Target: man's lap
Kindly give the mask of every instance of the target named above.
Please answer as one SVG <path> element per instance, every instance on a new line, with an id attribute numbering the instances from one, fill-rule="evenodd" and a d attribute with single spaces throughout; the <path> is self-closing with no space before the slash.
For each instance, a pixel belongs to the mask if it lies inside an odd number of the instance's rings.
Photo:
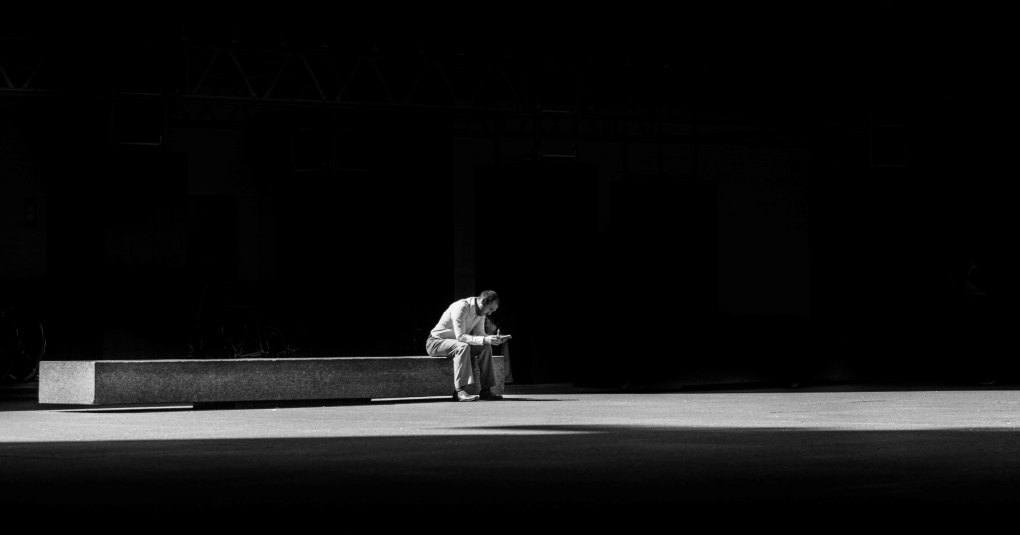
<path id="1" fill-rule="evenodd" d="M 437 356 L 450 357 L 461 347 L 466 343 L 451 339 L 430 339 L 427 345 L 430 356 Z M 489 346 L 484 345 L 478 346 L 468 345 L 468 349 L 472 355 L 479 355 L 485 352 Z"/>

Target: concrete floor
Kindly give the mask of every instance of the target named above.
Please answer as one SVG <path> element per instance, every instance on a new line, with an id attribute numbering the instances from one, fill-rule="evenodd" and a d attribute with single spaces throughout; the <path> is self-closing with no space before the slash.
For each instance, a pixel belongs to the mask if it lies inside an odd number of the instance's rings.
<path id="1" fill-rule="evenodd" d="M 494 521 L 500 526 L 532 527 L 539 513 L 551 514 L 567 525 L 631 522 L 656 517 L 678 520 L 710 517 L 724 523 L 771 521 L 800 523 L 824 510 L 824 521 L 857 522 L 881 511 L 915 524 L 920 517 L 934 521 L 948 515 L 975 521 L 1020 506 L 1020 390 L 900 390 L 856 388 L 623 394 L 561 388 L 511 387 L 505 402 L 454 403 L 445 399 L 381 400 L 361 405 L 266 407 L 226 410 L 194 410 L 188 407 L 42 408 L 24 397 L 0 402 L 0 504 L 29 512 L 110 512 L 178 520 L 200 513 L 257 523 L 305 518 L 368 518 L 394 525 L 436 522 L 439 529 L 460 529 L 457 522 Z"/>

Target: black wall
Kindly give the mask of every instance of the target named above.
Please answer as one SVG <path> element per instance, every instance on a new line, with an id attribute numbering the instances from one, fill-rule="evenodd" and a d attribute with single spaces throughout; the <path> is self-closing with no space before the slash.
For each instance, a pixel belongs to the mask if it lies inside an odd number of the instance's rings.
<path id="1" fill-rule="evenodd" d="M 39 94 L 9 88 L 0 94 L 4 170 L 4 300 L 39 309 L 50 324 L 52 357 L 188 355 L 201 331 L 231 313 L 278 324 L 309 354 L 421 354 L 425 334 L 455 295 L 455 256 L 468 250 L 470 285 L 505 295 L 499 323 L 515 335 L 516 378 L 522 382 L 641 383 L 698 376 L 791 382 L 827 378 L 956 382 L 1008 377 L 1016 371 L 1002 348 L 1013 318 L 1011 150 L 1005 134 L 1016 112 L 994 42 L 927 39 L 877 15 L 882 25 L 855 40 L 791 40 L 645 36 L 616 47 L 567 38 L 500 41 L 486 35 L 421 41 L 447 63 L 451 85 L 470 77 L 468 57 L 497 57 L 484 87 L 513 82 L 458 108 L 444 96 L 437 70 L 419 92 L 380 104 L 366 85 L 345 106 L 307 104 L 308 80 L 294 76 L 280 86 L 291 102 L 247 101 L 229 92 L 191 100 L 175 84 L 181 27 L 167 23 L 156 33 L 128 32 L 89 42 L 80 31 L 29 30 L 15 44 L 47 50 L 80 44 L 38 83 L 51 89 Z M 143 79 L 163 89 L 154 101 L 125 96 L 124 65 L 102 59 L 126 43 L 156 40 Z M 320 46 L 309 32 L 326 32 L 324 43 L 360 54 L 415 50 L 413 38 L 381 37 L 361 48 L 320 24 L 309 26 L 286 46 Z M 210 39 L 223 46 L 262 35 L 259 46 L 279 46 L 263 26 L 236 26 L 217 42 L 215 24 L 187 26 L 188 44 Z M 456 202 L 474 202 L 470 248 L 455 240 Z M 410 52 L 381 65 L 394 86 L 411 82 L 393 73 L 421 58 Z M 588 119 L 542 131 L 549 107 Z M 489 147 L 482 155 L 453 150 L 465 138 Z M 344 82 L 340 76 L 320 82 L 333 92 Z M 472 195 L 458 195 L 459 179 L 473 185 Z M 226 69 L 207 83 L 231 83 Z"/>

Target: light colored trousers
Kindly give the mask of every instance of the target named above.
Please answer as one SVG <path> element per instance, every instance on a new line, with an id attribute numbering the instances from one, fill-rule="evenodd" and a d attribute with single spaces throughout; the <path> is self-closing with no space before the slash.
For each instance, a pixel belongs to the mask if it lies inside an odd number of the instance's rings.
<path id="1" fill-rule="evenodd" d="M 458 390 L 462 390 L 471 385 L 478 383 L 481 389 L 488 389 L 496 384 L 495 374 L 492 362 L 492 347 L 489 343 L 481 346 L 474 346 L 451 339 L 444 339 L 429 337 L 426 343 L 428 356 L 452 358 L 454 369 L 454 387 Z M 479 377 L 474 377 L 473 368 L 476 363 L 479 371 Z"/>

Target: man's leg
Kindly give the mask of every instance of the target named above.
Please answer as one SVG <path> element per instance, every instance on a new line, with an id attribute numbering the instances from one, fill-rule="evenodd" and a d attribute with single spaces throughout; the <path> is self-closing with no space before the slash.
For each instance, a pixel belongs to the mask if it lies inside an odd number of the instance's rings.
<path id="1" fill-rule="evenodd" d="M 448 358 L 452 357 L 454 370 L 454 386 L 456 390 L 463 390 L 468 386 L 475 383 L 472 373 L 472 346 L 466 343 L 448 339 L 430 339 L 426 347 L 429 355 L 435 357 L 443 357 Z"/>
<path id="2" fill-rule="evenodd" d="M 480 376 L 478 380 L 481 390 L 487 390 L 496 385 L 496 381 L 492 359 L 492 346 L 487 343 L 482 346 L 475 346 L 471 347 L 472 356 L 478 366 Z"/>
<path id="3" fill-rule="evenodd" d="M 493 388 L 497 386 L 497 380 L 492 356 L 493 352 L 491 345 L 487 344 L 480 348 L 476 347 L 472 348 L 473 358 L 478 368 L 478 381 L 480 384 L 480 398 L 486 400 L 498 400 L 502 399 L 501 388 L 493 393 Z"/>

